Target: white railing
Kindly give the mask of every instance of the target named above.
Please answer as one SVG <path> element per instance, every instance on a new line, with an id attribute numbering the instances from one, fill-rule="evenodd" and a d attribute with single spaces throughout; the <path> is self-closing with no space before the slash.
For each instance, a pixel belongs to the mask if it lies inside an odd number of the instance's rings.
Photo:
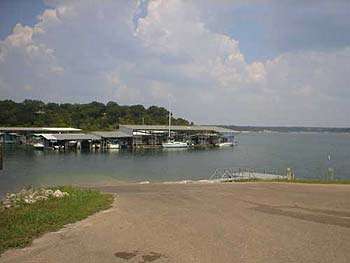
<path id="1" fill-rule="evenodd" d="M 276 179 L 280 180 L 287 179 L 287 176 L 282 174 L 284 173 L 282 172 L 279 173 L 277 169 L 260 169 L 258 170 L 254 168 L 244 168 L 234 167 L 231 167 L 227 168 L 216 168 L 214 172 L 210 176 L 209 180 L 230 181 L 248 180 L 261 179 Z"/>

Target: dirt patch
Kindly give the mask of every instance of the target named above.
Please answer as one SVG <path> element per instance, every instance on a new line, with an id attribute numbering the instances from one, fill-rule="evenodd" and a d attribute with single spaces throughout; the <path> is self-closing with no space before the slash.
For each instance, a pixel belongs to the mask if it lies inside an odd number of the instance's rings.
<path id="1" fill-rule="evenodd" d="M 138 262 L 143 263 L 152 262 L 162 258 L 167 258 L 166 256 L 156 252 L 143 252 L 136 250 L 129 252 L 126 251 L 116 252 L 114 255 L 119 258 L 123 259 L 127 261 L 136 257 L 137 257 L 136 260 L 139 259 L 140 261 Z"/>
<path id="2" fill-rule="evenodd" d="M 149 252 L 151 253 L 142 256 L 143 261 L 142 262 L 142 263 L 151 262 L 152 262 L 165 256 L 159 253 L 153 252 Z"/>
<path id="3" fill-rule="evenodd" d="M 114 255 L 119 258 L 123 259 L 128 260 L 135 257 L 136 255 L 137 257 L 138 251 L 127 252 L 123 251 L 121 252 L 116 252 Z"/>
<path id="4" fill-rule="evenodd" d="M 272 206 L 263 204 L 253 203 L 257 206 L 252 209 L 257 211 L 269 214 L 285 216 L 302 220 L 324 224 L 331 225 L 339 226 L 343 227 L 350 228 L 350 220 L 349 213 L 345 211 L 338 211 L 321 209 L 317 209 L 295 206 Z"/>

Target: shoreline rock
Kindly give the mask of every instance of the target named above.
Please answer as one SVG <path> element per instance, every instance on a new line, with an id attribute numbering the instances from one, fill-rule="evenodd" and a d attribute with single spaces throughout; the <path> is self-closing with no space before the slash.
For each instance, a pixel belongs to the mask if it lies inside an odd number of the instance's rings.
<path id="1" fill-rule="evenodd" d="M 0 202 L 0 208 L 8 209 L 12 207 L 17 207 L 24 203 L 25 204 L 32 204 L 37 202 L 38 201 L 44 201 L 50 198 L 62 198 L 70 195 L 66 192 L 62 192 L 62 191 L 58 189 L 54 189 L 48 188 L 50 189 L 41 188 L 37 189 L 37 190 L 33 188 L 28 188 L 30 189 L 23 189 L 17 193 L 8 193 L 3 201 Z"/>

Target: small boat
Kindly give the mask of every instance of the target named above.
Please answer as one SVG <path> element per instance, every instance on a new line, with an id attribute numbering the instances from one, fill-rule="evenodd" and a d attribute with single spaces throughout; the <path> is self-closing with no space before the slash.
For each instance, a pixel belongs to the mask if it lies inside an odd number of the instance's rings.
<path id="1" fill-rule="evenodd" d="M 38 150 L 43 150 L 44 148 L 44 144 L 42 143 L 35 143 L 34 142 L 33 147 Z"/>
<path id="2" fill-rule="evenodd" d="M 169 142 L 162 143 L 162 147 L 165 148 L 188 148 L 189 146 L 189 144 L 185 142 L 173 141 L 167 141 Z"/>
<path id="3" fill-rule="evenodd" d="M 116 143 L 108 143 L 107 145 L 107 149 L 119 149 L 120 147 L 120 145 Z"/>
<path id="4" fill-rule="evenodd" d="M 234 143 L 232 142 L 220 142 L 222 143 L 218 143 L 217 146 L 220 147 L 233 147 L 234 145 Z"/>

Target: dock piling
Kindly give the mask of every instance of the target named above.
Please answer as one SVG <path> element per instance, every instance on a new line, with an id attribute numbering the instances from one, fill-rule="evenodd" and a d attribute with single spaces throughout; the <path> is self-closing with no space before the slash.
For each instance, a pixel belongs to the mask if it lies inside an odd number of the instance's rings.
<path id="1" fill-rule="evenodd" d="M 3 148 L 4 146 L 2 145 L 4 145 L 1 141 L 0 143 L 0 170 L 3 170 L 3 161 L 4 157 L 3 159 L 4 152 Z"/>
<path id="2" fill-rule="evenodd" d="M 295 177 L 295 175 L 292 168 L 288 167 L 286 172 L 286 176 L 289 182 L 290 181 L 294 181 Z"/>

